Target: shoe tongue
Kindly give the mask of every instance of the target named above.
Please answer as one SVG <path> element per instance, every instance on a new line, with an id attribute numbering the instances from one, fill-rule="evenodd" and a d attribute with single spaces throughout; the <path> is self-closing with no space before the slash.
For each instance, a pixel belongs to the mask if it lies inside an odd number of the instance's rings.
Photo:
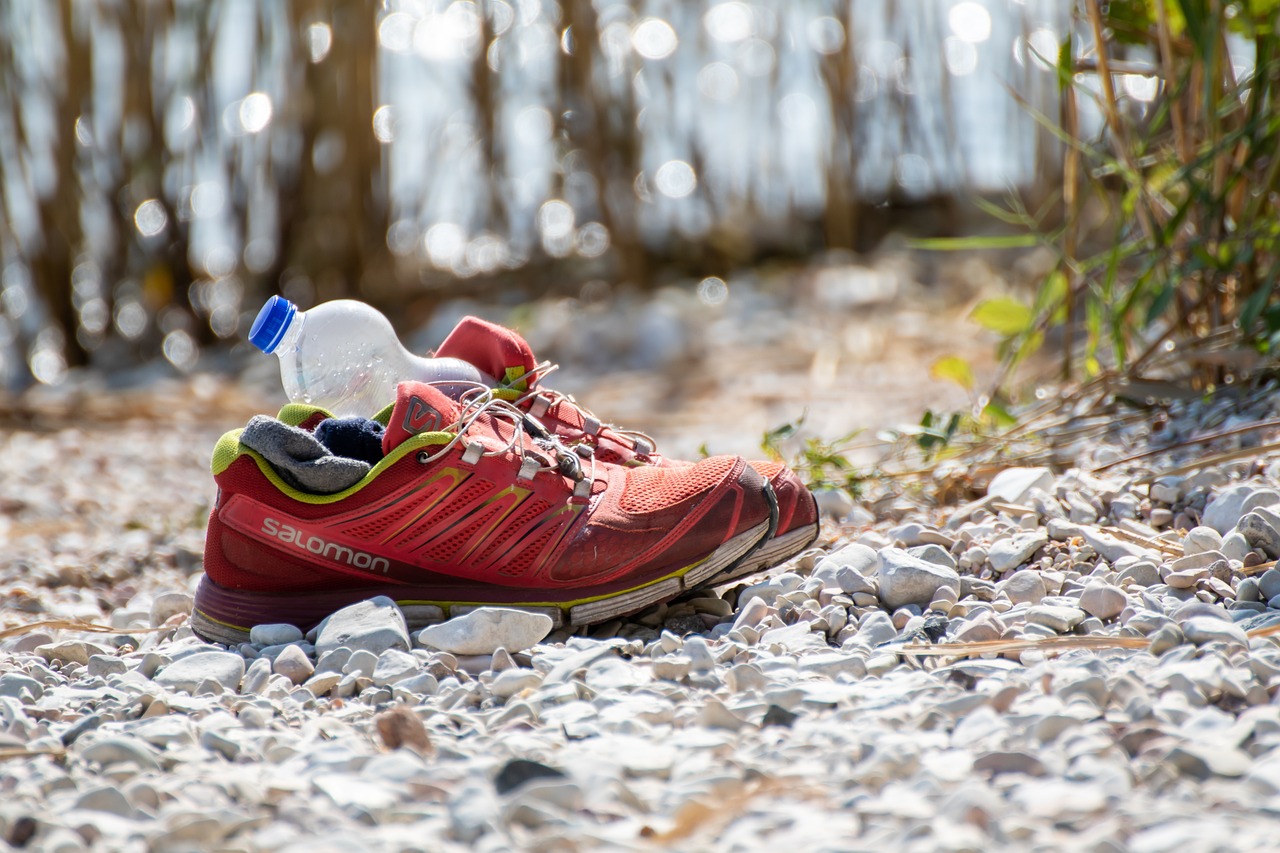
<path id="1" fill-rule="evenodd" d="M 430 384 L 413 381 L 399 383 L 397 387 L 397 398 L 389 419 L 382 441 L 383 453 L 388 454 L 396 447 L 412 436 L 427 432 L 440 431 L 458 421 L 458 406 L 452 399 Z"/>
<path id="2" fill-rule="evenodd" d="M 528 343 L 515 331 L 473 316 L 465 316 L 455 327 L 435 353 L 436 357 L 458 358 L 467 361 L 496 380 L 502 387 L 495 393 L 504 398 L 503 388 L 521 392 L 529 390 L 530 382 L 523 378 L 535 368 L 536 361 Z"/>

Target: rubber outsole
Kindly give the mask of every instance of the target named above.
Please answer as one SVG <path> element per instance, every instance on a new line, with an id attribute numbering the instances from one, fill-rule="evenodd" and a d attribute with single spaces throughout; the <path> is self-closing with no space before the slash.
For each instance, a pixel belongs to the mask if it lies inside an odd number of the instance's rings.
<path id="1" fill-rule="evenodd" d="M 286 621 L 306 630 L 339 608 L 381 594 L 395 599 L 404 613 L 411 631 L 483 606 L 497 606 L 544 613 L 552 618 L 555 627 L 592 625 L 632 613 L 673 598 L 686 591 L 721 582 L 719 578 L 735 571 L 748 555 L 754 556 L 768 540 L 777 520 L 772 514 L 771 518 L 724 542 L 706 558 L 641 586 L 582 599 L 555 601 L 531 598 L 535 591 L 493 587 L 493 595 L 470 596 L 465 600 L 442 600 L 426 595 L 398 598 L 396 588 L 358 590 L 311 594 L 266 594 L 227 589 L 203 576 L 197 590 L 191 618 L 192 630 L 205 640 L 230 645 L 248 642 L 252 625 Z M 219 619 L 209 614 L 214 611 L 229 616 Z"/>
<path id="2" fill-rule="evenodd" d="M 709 585 L 720 586 L 730 582 L 777 566 L 806 550 L 818 537 L 820 526 L 817 521 L 810 525 L 767 540 L 756 550 L 747 555 L 744 559 L 718 577 L 714 578 Z"/>

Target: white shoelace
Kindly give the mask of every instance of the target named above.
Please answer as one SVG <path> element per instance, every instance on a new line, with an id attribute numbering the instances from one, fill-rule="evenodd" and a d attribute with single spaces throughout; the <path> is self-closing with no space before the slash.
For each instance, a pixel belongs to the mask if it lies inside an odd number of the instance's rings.
<path id="1" fill-rule="evenodd" d="M 554 472 L 575 482 L 574 493 L 579 496 L 589 496 L 592 484 L 596 478 L 596 460 L 592 457 L 589 471 L 583 471 L 582 457 L 568 448 L 554 435 L 544 430 L 543 436 L 534 434 L 528 421 L 529 417 L 514 404 L 494 396 L 493 389 L 479 384 L 462 394 L 458 400 L 461 407 L 457 420 L 441 430 L 453 433 L 451 440 L 433 452 L 421 451 L 417 457 L 420 464 L 428 464 L 442 457 L 461 442 L 464 449 L 463 460 L 473 464 L 481 458 L 514 453 L 520 460 L 519 478 L 530 480 L 540 472 Z M 489 448 L 479 440 L 463 441 L 469 430 L 484 415 L 506 421 L 512 427 L 510 435 L 497 448 Z M 520 439 L 526 433 L 535 447 L 552 455 L 552 461 L 530 448 Z M 457 386 L 457 382 L 435 383 Z"/>
<path id="2" fill-rule="evenodd" d="M 555 403 L 566 403 L 576 408 L 589 426 L 594 423 L 595 428 L 586 430 L 587 435 L 595 439 L 601 429 L 606 428 L 619 435 L 626 436 L 636 445 L 636 449 L 641 455 L 650 456 L 656 452 L 656 443 L 654 439 L 640 431 L 625 429 L 603 421 L 569 394 L 545 387 L 541 384 L 549 374 L 558 369 L 560 365 L 547 361 L 543 361 L 519 378 L 531 384 L 535 382 L 539 386 L 524 393 L 513 401 L 516 406 L 521 405 L 540 396 L 548 400 L 548 407 Z"/>

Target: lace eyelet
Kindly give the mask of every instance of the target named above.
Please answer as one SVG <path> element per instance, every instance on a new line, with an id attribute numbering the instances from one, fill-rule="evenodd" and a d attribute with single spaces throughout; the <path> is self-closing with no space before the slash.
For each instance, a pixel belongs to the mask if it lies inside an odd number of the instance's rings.
<path id="1" fill-rule="evenodd" d="M 423 451 L 419 451 L 416 456 L 416 461 L 420 464 L 424 465 L 429 463 L 430 459 L 428 454 L 425 450 Z"/>

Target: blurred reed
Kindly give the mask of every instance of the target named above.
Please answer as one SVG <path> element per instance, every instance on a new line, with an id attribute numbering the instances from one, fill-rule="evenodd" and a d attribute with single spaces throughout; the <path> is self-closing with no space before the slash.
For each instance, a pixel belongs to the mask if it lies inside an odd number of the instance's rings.
<path id="1" fill-rule="evenodd" d="M 924 3 L 613 0 L 389 0 L 377 6 L 333 0 L 258 3 L 251 0 L 11 0 L 0 11 L 0 386 L 54 383 L 75 366 L 126 367 L 163 355 L 178 371 L 192 370 L 208 345 L 240 335 L 265 294 L 281 291 L 302 303 L 354 295 L 404 314 L 422 296 L 514 287 L 524 294 L 572 293 L 588 281 L 649 286 L 675 276 L 723 275 L 773 256 L 802 258 L 827 249 L 868 250 L 895 227 L 948 236 L 970 227 L 958 198 L 1012 189 L 1042 199 L 1061 184 L 1061 142 L 1019 104 L 1057 115 L 1060 98 L 1052 58 L 1069 33 L 1087 41 L 1088 30 L 1055 0 L 970 0 Z"/>

